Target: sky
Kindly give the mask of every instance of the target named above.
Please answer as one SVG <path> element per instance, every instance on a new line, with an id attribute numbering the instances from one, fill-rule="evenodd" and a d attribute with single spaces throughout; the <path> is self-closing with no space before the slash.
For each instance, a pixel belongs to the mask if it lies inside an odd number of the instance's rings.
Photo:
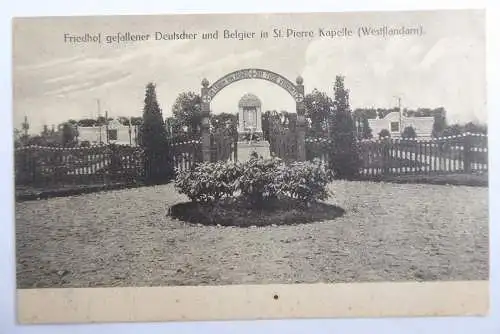
<path id="1" fill-rule="evenodd" d="M 44 125 L 58 124 L 69 119 L 94 118 L 98 116 L 97 100 L 102 114 L 107 110 L 109 116 L 141 116 L 146 83 L 156 83 L 158 99 L 165 117 L 171 116 L 171 107 L 179 93 L 189 91 L 200 93 L 201 79 L 206 78 L 212 83 L 229 72 L 244 68 L 262 68 L 281 74 L 294 82 L 298 75 L 303 76 L 306 95 L 315 88 L 331 95 L 335 75 L 344 75 L 352 109 L 361 107 L 390 108 L 396 106 L 400 96 L 403 109 L 445 107 L 449 122 L 487 121 L 486 99 L 485 32 L 483 11 L 346 13 L 205 15 L 65 17 L 17 19 L 13 25 L 14 126 L 18 128 L 26 115 L 33 133 L 39 132 Z M 259 32 L 277 29 L 311 30 L 317 35 L 319 28 L 330 29 L 352 29 L 353 37 L 317 37 L 277 39 L 271 37 L 267 39 L 171 40 L 156 40 L 126 43 L 64 43 L 64 35 L 70 36 L 101 33 L 101 37 L 128 32 L 154 35 L 158 32 L 208 32 L 230 30 Z M 236 113 L 239 99 L 246 93 L 253 93 L 261 98 L 263 110 L 295 110 L 295 102 L 285 90 L 271 83 L 260 80 L 243 80 L 225 87 L 212 101 L 211 108 L 214 113 L 227 112 Z M 385 27 L 423 27 L 423 36 L 371 37 L 356 36 L 358 27 Z"/>

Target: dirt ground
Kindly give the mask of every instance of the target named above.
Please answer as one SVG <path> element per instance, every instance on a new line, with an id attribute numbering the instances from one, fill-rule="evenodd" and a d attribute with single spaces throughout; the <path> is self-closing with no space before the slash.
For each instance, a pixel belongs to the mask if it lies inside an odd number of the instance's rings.
<path id="1" fill-rule="evenodd" d="M 17 288 L 119 286 L 205 285 L 335 282 L 428 280 L 461 280 L 488 279 L 488 188 L 455 186 L 337 181 L 330 185 L 336 196 L 329 201 L 347 210 L 342 217 L 318 223 L 290 226 L 276 226 L 241 228 L 193 225 L 173 220 L 166 215 L 169 206 L 186 200 L 169 185 L 112 191 L 69 197 L 16 203 Z"/>

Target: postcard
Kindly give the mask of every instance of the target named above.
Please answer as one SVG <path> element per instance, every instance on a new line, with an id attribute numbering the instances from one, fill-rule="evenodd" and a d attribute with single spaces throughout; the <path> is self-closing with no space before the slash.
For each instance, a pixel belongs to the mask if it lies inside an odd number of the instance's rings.
<path id="1" fill-rule="evenodd" d="M 13 94 L 17 313 L 20 324 L 72 323 L 410 316 L 486 315 L 489 308 L 488 121 L 486 102 L 485 10 L 440 10 L 391 12 L 215 14 L 117 16 L 19 17 L 13 19 Z"/>

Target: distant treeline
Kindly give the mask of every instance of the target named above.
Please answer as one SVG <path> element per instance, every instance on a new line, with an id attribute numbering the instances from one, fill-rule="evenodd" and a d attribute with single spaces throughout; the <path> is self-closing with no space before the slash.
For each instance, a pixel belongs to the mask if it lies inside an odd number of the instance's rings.
<path id="1" fill-rule="evenodd" d="M 383 118 L 388 114 L 393 112 L 397 112 L 400 110 L 396 107 L 392 108 L 358 108 L 354 110 L 354 116 L 362 118 L 365 117 L 368 119 Z M 408 117 L 439 117 L 446 118 L 446 110 L 442 107 L 432 109 L 430 108 L 419 108 L 415 110 L 404 108 L 402 111 L 403 116 Z"/>
<path id="2" fill-rule="evenodd" d="M 79 127 L 83 127 L 102 126 L 109 122 L 114 120 L 115 118 L 109 118 L 108 116 L 107 122 L 105 117 L 101 116 L 93 120 L 89 118 L 77 120 L 70 119 L 67 123 L 79 126 Z M 142 117 L 130 117 L 120 116 L 116 118 L 122 125 L 128 126 L 131 123 L 132 126 L 139 125 L 142 123 Z"/>

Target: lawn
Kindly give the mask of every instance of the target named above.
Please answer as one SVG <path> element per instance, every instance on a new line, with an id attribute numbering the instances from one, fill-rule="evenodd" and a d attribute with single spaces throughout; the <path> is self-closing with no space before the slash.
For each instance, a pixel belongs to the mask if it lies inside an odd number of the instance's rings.
<path id="1" fill-rule="evenodd" d="M 488 279 L 488 188 L 459 186 L 336 181 L 330 185 L 336 195 L 329 202 L 346 210 L 342 216 L 322 222 L 290 226 L 240 227 L 208 226 L 185 223 L 166 217 L 169 206 L 187 200 L 175 191 L 172 185 L 128 189 L 16 203 L 17 288 L 119 286 L 200 285 L 240 284 L 433 280 L 461 280 Z"/>

